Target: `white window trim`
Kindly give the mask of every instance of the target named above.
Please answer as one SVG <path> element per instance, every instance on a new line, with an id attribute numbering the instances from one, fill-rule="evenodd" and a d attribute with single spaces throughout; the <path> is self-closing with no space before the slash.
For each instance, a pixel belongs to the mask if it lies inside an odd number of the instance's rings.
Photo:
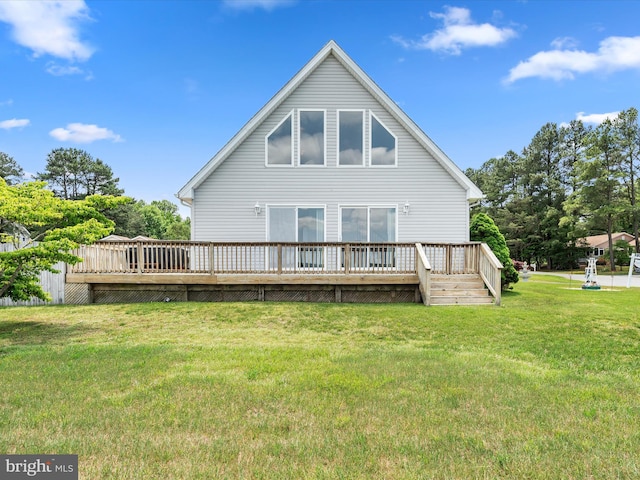
<path id="1" fill-rule="evenodd" d="M 266 204 L 265 207 L 266 211 L 265 234 L 266 242 L 272 242 L 269 238 L 270 214 L 270 208 L 294 208 L 296 212 L 295 220 L 296 219 L 296 242 L 298 242 L 297 238 L 298 234 L 298 216 L 297 214 L 299 209 L 316 208 L 323 210 L 324 217 L 323 242 L 326 242 L 327 232 L 327 204 L 296 204 L 286 203 L 284 204 Z"/>
<path id="2" fill-rule="evenodd" d="M 294 167 L 294 129 L 295 131 L 294 122 L 294 108 L 289 113 L 285 115 L 283 119 L 269 132 L 265 136 L 265 166 L 271 168 L 289 168 Z M 291 116 L 291 160 L 290 164 L 269 164 L 269 137 Z"/>
<path id="3" fill-rule="evenodd" d="M 373 168 L 396 168 L 398 165 L 399 141 L 397 135 L 383 122 L 371 111 L 369 113 L 369 124 L 368 128 L 369 132 L 369 166 Z M 395 153 L 394 164 L 390 165 L 374 165 L 372 162 L 372 142 L 373 138 L 372 131 L 372 127 L 373 123 L 372 118 L 374 118 L 388 131 L 390 135 L 394 137 L 395 141 Z"/>
<path id="4" fill-rule="evenodd" d="M 370 210 L 373 208 L 391 208 L 395 209 L 395 227 L 394 231 L 396 244 L 398 241 L 398 220 L 399 204 L 394 204 L 339 204 L 338 209 L 339 213 L 338 218 L 338 227 L 339 241 L 343 243 L 342 234 L 342 226 L 343 208 L 367 208 L 367 242 L 370 242 Z"/>
<path id="5" fill-rule="evenodd" d="M 309 167 L 312 168 L 319 168 L 327 166 L 327 109 L 309 108 L 299 108 L 297 111 L 297 127 L 296 134 L 298 149 L 297 147 L 296 158 L 297 166 L 305 168 Z M 301 133 L 300 120 L 302 112 L 323 112 L 323 163 L 318 165 L 314 164 L 300 164 L 301 150 Z"/>
<path id="6" fill-rule="evenodd" d="M 364 168 L 366 165 L 366 122 L 367 118 L 366 113 L 366 109 L 338 109 L 336 115 L 336 166 L 339 168 Z M 340 112 L 362 112 L 362 163 L 359 165 L 344 165 L 340 164 Z"/>

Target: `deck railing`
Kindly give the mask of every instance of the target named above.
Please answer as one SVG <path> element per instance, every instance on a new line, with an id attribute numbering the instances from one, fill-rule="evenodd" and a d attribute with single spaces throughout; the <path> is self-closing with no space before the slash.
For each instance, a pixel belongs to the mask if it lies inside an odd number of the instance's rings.
<path id="1" fill-rule="evenodd" d="M 431 272 L 435 274 L 475 274 L 479 273 L 479 262 L 480 242 L 469 242 L 467 243 L 422 243 L 425 255 L 429 260 L 432 269 Z"/>
<path id="2" fill-rule="evenodd" d="M 431 273 L 432 267 L 425 253 L 424 248 L 421 243 L 416 243 L 416 250 L 417 254 L 416 261 L 416 270 L 419 280 L 419 287 L 423 302 L 427 307 L 431 303 L 430 299 L 431 291 Z"/>
<path id="3" fill-rule="evenodd" d="M 129 242 L 125 241 L 109 242 L 100 242 L 90 246 L 82 246 L 75 253 L 85 261 L 70 267 L 69 273 L 189 273 L 230 274 L 351 274 L 415 274 L 415 244 L 405 243 L 233 243 L 150 241 Z"/>
<path id="4" fill-rule="evenodd" d="M 479 274 L 499 306 L 501 293 L 501 264 L 486 244 L 475 242 L 453 244 L 437 243 L 284 243 L 280 242 L 244 243 L 228 242 L 224 243 L 165 241 L 109 241 L 81 247 L 74 252 L 85 261 L 68 267 L 67 272 L 73 274 L 207 274 L 213 275 L 230 274 L 244 274 L 351 275 L 399 274 L 418 275 L 424 301 L 429 302 L 430 274 Z"/>
<path id="5" fill-rule="evenodd" d="M 479 262 L 478 267 L 479 273 L 485 284 L 494 297 L 495 301 L 495 305 L 500 305 L 501 301 L 501 290 L 502 288 L 501 273 L 503 266 L 501 263 L 487 244 L 482 243 L 480 246 L 480 254 L 478 258 Z"/>

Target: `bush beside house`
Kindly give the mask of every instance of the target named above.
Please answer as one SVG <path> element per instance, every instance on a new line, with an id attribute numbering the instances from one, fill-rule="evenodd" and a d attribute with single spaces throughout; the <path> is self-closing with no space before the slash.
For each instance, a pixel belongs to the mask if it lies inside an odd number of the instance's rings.
<path id="1" fill-rule="evenodd" d="M 502 274 L 502 290 L 506 289 L 510 285 L 518 282 L 519 276 L 510 258 L 510 253 L 505 238 L 496 225 L 492 218 L 483 213 L 479 213 L 473 216 L 470 227 L 470 240 L 475 241 L 483 242 L 488 245 L 503 265 Z"/>

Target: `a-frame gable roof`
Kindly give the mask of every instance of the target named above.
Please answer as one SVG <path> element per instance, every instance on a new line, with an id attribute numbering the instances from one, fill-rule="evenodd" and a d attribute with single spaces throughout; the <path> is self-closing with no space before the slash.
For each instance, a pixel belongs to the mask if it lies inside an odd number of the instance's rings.
<path id="1" fill-rule="evenodd" d="M 480 199 L 484 195 L 478 188 L 455 164 L 397 105 L 338 45 L 335 41 L 331 40 L 279 91 L 258 111 L 230 141 L 181 188 L 176 196 L 189 204 L 193 198 L 193 192 L 242 142 L 246 140 L 263 121 L 280 106 L 317 67 L 331 55 L 341 63 L 361 85 L 381 103 L 395 118 L 435 159 L 467 192 L 467 199 L 471 201 Z"/>

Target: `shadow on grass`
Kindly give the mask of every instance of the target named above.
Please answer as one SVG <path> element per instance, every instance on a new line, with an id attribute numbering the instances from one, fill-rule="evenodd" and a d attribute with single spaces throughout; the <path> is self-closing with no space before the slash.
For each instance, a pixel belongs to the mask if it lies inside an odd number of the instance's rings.
<path id="1" fill-rule="evenodd" d="M 502 291 L 502 297 L 505 298 L 505 297 L 508 298 L 513 297 L 513 298 L 521 296 L 523 294 L 519 291 L 511 290 L 506 290 Z"/>
<path id="2" fill-rule="evenodd" d="M 72 338 L 83 336 L 96 329 L 83 325 L 73 324 L 38 322 L 40 321 L 6 321 L 0 320 L 0 346 L 27 345 L 37 345 L 54 343 L 56 344 L 65 343 Z"/>

